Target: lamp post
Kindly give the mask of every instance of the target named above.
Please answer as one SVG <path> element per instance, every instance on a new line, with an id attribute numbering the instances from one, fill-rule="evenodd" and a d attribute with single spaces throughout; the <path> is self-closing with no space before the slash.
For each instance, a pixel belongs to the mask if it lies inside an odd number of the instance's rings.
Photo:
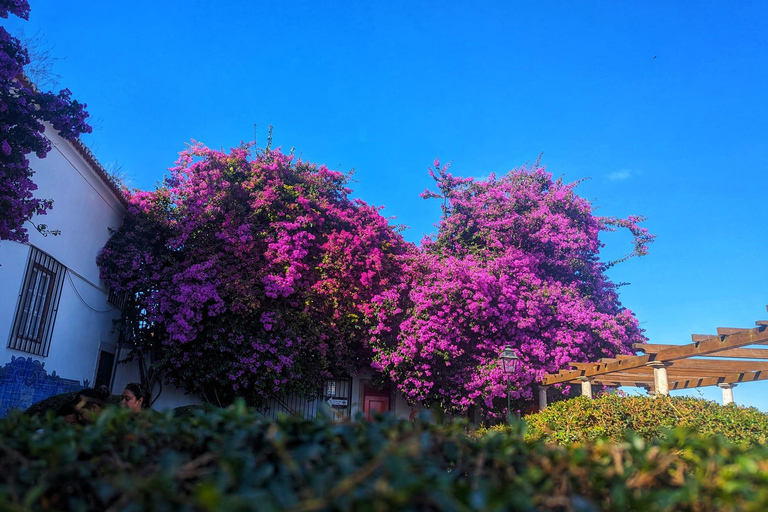
<path id="1" fill-rule="evenodd" d="M 509 387 L 510 376 L 518 372 L 520 361 L 514 349 L 510 346 L 506 345 L 499 355 L 502 362 L 503 372 L 506 376 L 507 380 L 507 423 L 510 423 L 511 415 L 510 406 L 511 408 L 510 391 L 510 385 Z"/>

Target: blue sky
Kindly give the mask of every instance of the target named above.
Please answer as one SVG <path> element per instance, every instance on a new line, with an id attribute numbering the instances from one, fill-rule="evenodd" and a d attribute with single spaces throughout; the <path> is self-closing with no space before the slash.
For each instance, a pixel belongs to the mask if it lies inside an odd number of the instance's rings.
<path id="1" fill-rule="evenodd" d="M 105 166 L 118 164 L 137 188 L 151 189 L 191 138 L 225 149 L 253 137 L 256 123 L 259 143 L 265 144 L 268 124 L 274 125 L 274 143 L 309 160 L 345 171 L 355 168 L 354 196 L 385 207 L 384 214 L 410 227 L 405 237 L 416 242 L 438 222 L 439 205 L 417 197 L 431 182 L 426 170 L 436 156 L 451 162 L 453 173 L 465 176 L 500 174 L 539 157 L 550 172 L 569 181 L 588 178 L 577 191 L 594 202 L 600 215 L 643 214 L 657 239 L 647 257 L 630 261 L 611 270 L 614 281 L 632 283 L 620 289 L 623 304 L 635 312 L 652 343 L 687 343 L 692 333 L 714 333 L 716 326 L 747 327 L 768 316 L 768 275 L 764 263 L 768 250 L 766 201 L 768 154 L 768 4 L 761 2 L 628 1 L 624 2 L 252 2 L 228 1 L 212 9 L 210 1 L 104 2 L 33 0 L 30 21 L 2 20 L 12 33 L 41 34 L 56 57 L 60 84 L 89 106 L 96 130 L 85 139 Z M 768 411 L 768 382 L 741 385 L 733 391 L 737 402 Z M 606 259 L 629 251 L 627 235 L 606 235 Z M 710 389 L 701 395 L 720 401 L 720 390 Z"/>

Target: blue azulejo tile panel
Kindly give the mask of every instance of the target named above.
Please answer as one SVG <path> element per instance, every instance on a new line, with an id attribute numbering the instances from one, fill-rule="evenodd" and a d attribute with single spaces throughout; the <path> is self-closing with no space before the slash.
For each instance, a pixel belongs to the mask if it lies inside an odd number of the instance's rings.
<path id="1" fill-rule="evenodd" d="M 54 395 L 82 389 L 83 387 L 77 380 L 67 379 L 57 376 L 55 370 L 49 375 L 45 367 L 45 363 L 30 357 L 17 357 L 12 356 L 11 361 L 0 368 L 0 416 L 5 416 L 9 410 L 16 409 L 25 410 L 34 403 Z"/>

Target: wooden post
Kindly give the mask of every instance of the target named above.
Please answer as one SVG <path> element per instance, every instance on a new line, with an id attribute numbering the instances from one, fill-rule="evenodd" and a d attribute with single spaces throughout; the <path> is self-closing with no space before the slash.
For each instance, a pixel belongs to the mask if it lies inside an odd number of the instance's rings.
<path id="1" fill-rule="evenodd" d="M 734 403 L 733 393 L 733 389 L 738 384 L 728 383 L 717 384 L 722 389 L 723 405 L 728 405 Z"/>
<path id="2" fill-rule="evenodd" d="M 546 393 L 549 386 L 540 386 L 538 387 L 539 391 L 539 410 L 542 411 L 546 409 L 547 407 L 547 395 Z"/>
<path id="3" fill-rule="evenodd" d="M 653 368 L 654 372 L 654 386 L 655 396 L 669 396 L 669 386 L 668 382 L 667 367 L 671 365 L 668 363 L 655 361 L 648 363 L 649 367 Z"/>
<path id="4" fill-rule="evenodd" d="M 581 392 L 582 396 L 586 396 L 588 399 L 593 399 L 592 384 L 590 379 L 586 377 L 580 377 L 579 379 L 581 382 Z"/>

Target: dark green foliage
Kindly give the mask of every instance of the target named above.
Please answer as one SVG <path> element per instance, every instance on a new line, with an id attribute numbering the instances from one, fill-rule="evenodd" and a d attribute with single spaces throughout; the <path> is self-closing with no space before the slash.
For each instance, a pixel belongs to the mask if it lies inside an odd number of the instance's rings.
<path id="1" fill-rule="evenodd" d="M 188 418 L 193 416 L 196 411 L 200 411 L 204 413 L 209 412 L 217 408 L 210 404 L 205 403 L 201 405 L 189 405 L 178 407 L 173 410 L 173 414 L 174 418 Z"/>
<path id="2" fill-rule="evenodd" d="M 67 392 L 49 397 L 36 403 L 31 405 L 26 411 L 27 414 L 35 416 L 40 415 L 44 415 L 47 411 L 51 410 L 55 413 L 61 406 L 68 402 L 71 402 L 76 396 L 77 392 Z M 112 395 L 106 400 L 110 403 L 117 404 L 121 403 L 121 395 Z"/>
<path id="3" fill-rule="evenodd" d="M 226 410 L 196 411 L 183 418 L 153 412 L 137 415 L 121 409 L 106 410 L 93 425 L 72 428 L 59 420 L 14 414 L 0 421 L 0 510 L 225 511 L 327 510 L 366 511 L 574 510 L 585 511 L 755 511 L 768 509 L 768 447 L 745 448 L 720 438 L 705 439 L 683 430 L 649 444 L 637 437 L 613 444 L 605 442 L 567 447 L 526 440 L 518 433 L 490 433 L 477 439 L 467 438 L 462 424 L 441 426 L 408 423 L 388 416 L 376 422 L 333 423 L 325 419 L 310 421 L 286 417 L 273 422 L 263 420 L 258 413 L 239 404 Z"/>
<path id="4" fill-rule="evenodd" d="M 628 429 L 648 441 L 664 435 L 667 430 L 682 427 L 698 432 L 703 436 L 721 435 L 734 442 L 745 444 L 765 444 L 768 433 L 768 415 L 754 408 L 747 408 L 734 405 L 722 406 L 714 402 L 688 397 L 663 397 L 655 398 L 635 396 L 631 397 L 608 394 L 592 400 L 580 397 L 552 404 L 545 411 L 525 417 L 528 428 L 526 437 L 530 439 L 542 438 L 547 441 L 562 444 L 595 440 L 605 438 L 615 441 L 622 439 Z"/>

